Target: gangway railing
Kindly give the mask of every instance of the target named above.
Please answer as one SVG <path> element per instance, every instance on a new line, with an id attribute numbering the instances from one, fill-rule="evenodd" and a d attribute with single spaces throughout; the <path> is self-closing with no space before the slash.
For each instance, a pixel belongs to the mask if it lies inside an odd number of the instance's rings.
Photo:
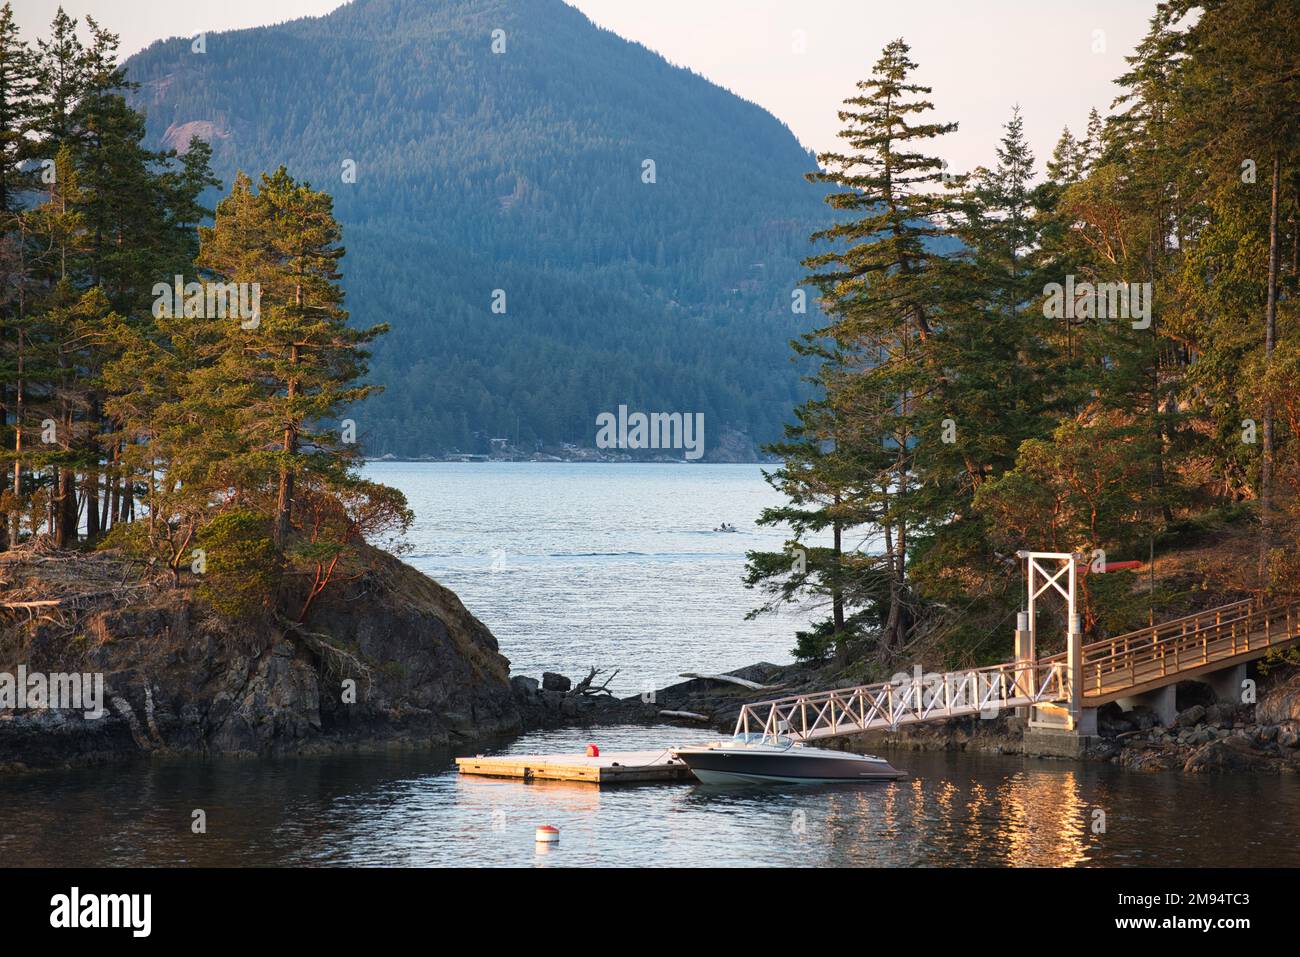
<path id="1" fill-rule="evenodd" d="M 742 706 L 735 733 L 784 734 L 797 739 L 808 740 L 880 729 L 893 730 L 912 723 L 998 711 L 1009 708 L 1068 699 L 1069 688 L 1064 662 L 1037 665 L 1014 663 L 922 676 L 909 679 L 793 696 Z"/>
<path id="2" fill-rule="evenodd" d="M 1245 599 L 1111 637 L 1088 643 L 1082 647 L 1082 658 L 1085 666 L 1090 662 L 1108 659 L 1123 653 L 1138 652 L 1171 637 L 1180 637 L 1196 633 L 1208 628 L 1223 626 L 1246 619 L 1257 606 L 1253 599 Z M 1065 653 L 1061 652 L 1038 659 L 1046 663 L 1065 660 Z"/>
<path id="3" fill-rule="evenodd" d="M 1187 630 L 1171 631 L 1145 642 L 1120 642 L 1106 653 L 1086 658 L 1082 670 L 1081 683 L 1084 700 L 1112 699 L 1124 693 L 1159 687 L 1179 680 L 1179 676 L 1215 670 L 1216 665 L 1230 665 L 1262 656 L 1273 648 L 1292 643 L 1300 637 L 1300 601 L 1268 608 L 1248 608 L 1245 613 L 1212 621 L 1205 615 L 1199 627 Z"/>
<path id="4" fill-rule="evenodd" d="M 892 730 L 907 724 L 1070 700 L 1071 678 L 1065 652 L 1032 661 L 1023 660 L 997 665 L 800 695 L 743 705 L 735 731 L 785 735 L 806 740 L 884 729 Z M 1078 676 L 1080 703 L 1092 708 L 1127 694 L 1136 694 L 1261 656 L 1271 649 L 1300 641 L 1300 601 L 1264 608 L 1247 599 L 1084 645 Z"/>

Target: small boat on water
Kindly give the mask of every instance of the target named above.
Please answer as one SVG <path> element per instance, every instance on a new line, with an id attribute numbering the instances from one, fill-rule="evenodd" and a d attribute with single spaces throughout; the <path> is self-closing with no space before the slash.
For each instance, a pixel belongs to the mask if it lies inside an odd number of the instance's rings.
<path id="1" fill-rule="evenodd" d="M 697 779 L 705 783 L 818 783 L 899 779 L 906 775 L 881 758 L 806 746 L 786 736 L 757 733 L 741 733 L 730 739 L 694 746 L 673 749 L 672 755 L 687 765 Z"/>

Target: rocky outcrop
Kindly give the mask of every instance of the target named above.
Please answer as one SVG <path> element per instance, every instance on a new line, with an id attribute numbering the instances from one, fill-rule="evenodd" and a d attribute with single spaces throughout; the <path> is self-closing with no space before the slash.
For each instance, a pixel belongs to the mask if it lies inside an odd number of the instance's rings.
<path id="1" fill-rule="evenodd" d="M 727 674 L 759 683 L 772 682 L 766 691 L 752 691 L 733 684 L 706 678 L 695 678 L 660 689 L 625 698 L 619 698 L 602 690 L 597 683 L 601 676 L 593 674 L 575 683 L 568 677 L 550 672 L 544 673 L 541 682 L 531 677 L 516 675 L 510 680 L 527 729 L 566 726 L 605 726 L 621 724 L 676 724 L 693 727 L 712 727 L 725 732 L 733 730 L 742 704 L 772 692 L 787 693 L 792 681 L 808 682 L 810 670 L 803 666 L 780 666 L 758 662 Z"/>
<path id="2" fill-rule="evenodd" d="M 1300 671 L 1271 685 L 1265 689 L 1257 706 L 1257 717 L 1261 723 L 1278 725 L 1287 724 L 1300 725 Z"/>
<path id="3" fill-rule="evenodd" d="M 1245 737 L 1231 736 L 1206 743 L 1191 754 L 1183 766 L 1183 770 L 1192 773 L 1205 773 L 1250 772 L 1274 769 L 1272 756 L 1258 749 L 1252 741 Z"/>
<path id="4" fill-rule="evenodd" d="M 0 673 L 33 672 L 102 674 L 106 715 L 94 720 L 75 710 L 0 709 L 0 766 L 18 769 L 74 764 L 144 753 L 285 754 L 384 744 L 447 745 L 520 730 L 522 717 L 509 682 L 508 665 L 490 631 L 468 612 L 453 593 L 389 555 L 368 552 L 366 573 L 322 598 L 302 628 L 263 622 L 244 627 L 215 617 L 196 601 L 190 588 L 155 584 L 80 608 L 74 602 L 37 621 L 8 620 L 0 631 Z M 82 558 L 80 591 L 90 592 L 85 576 L 121 583 L 130 567 L 109 554 Z M 40 585 L 47 572 L 38 563 L 25 567 L 10 560 L 3 571 L 5 580 Z"/>

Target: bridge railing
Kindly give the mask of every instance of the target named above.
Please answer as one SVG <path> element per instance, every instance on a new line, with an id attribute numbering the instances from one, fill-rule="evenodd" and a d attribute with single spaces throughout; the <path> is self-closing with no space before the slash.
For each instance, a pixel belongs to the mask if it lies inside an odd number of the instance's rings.
<path id="1" fill-rule="evenodd" d="M 1111 659 L 1118 655 L 1151 647 L 1168 638 L 1197 633 L 1207 628 L 1216 627 L 1245 619 L 1257 607 L 1252 599 L 1245 599 L 1126 633 L 1088 643 L 1082 649 L 1083 662 L 1085 666 L 1092 662 Z M 1040 662 L 1051 663 L 1065 660 L 1065 652 L 1039 658 Z"/>
<path id="2" fill-rule="evenodd" d="M 736 724 L 736 733 L 786 734 L 801 739 L 833 736 L 875 729 L 894 729 L 901 725 L 940 718 L 999 711 L 1005 708 L 1068 699 L 1068 680 L 1064 663 L 1034 664 L 1012 663 L 923 676 L 904 681 L 896 681 L 793 696 L 743 706 Z"/>
<path id="3" fill-rule="evenodd" d="M 1084 663 L 1082 678 L 1083 694 L 1095 696 L 1144 684 L 1208 664 L 1291 641 L 1300 635 L 1300 601 L 1268 608 L 1254 608 L 1239 616 L 1225 618 L 1185 632 L 1172 633 L 1136 646 L 1121 647 L 1110 654 L 1093 657 Z"/>
<path id="4" fill-rule="evenodd" d="M 1030 662 L 1017 662 L 787 697 L 742 706 L 735 731 L 784 734 L 803 739 L 834 736 L 913 723 L 1070 699 L 1070 674 L 1064 653 Z M 1080 678 L 1080 698 L 1096 697 L 1143 685 L 1169 683 L 1161 679 L 1198 667 L 1300 639 L 1300 601 L 1261 609 L 1248 599 L 1086 645 Z"/>

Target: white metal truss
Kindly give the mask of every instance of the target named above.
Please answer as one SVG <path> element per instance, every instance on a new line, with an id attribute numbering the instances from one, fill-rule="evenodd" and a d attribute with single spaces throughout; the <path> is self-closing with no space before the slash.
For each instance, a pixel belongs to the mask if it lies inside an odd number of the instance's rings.
<path id="1" fill-rule="evenodd" d="M 1045 658 L 1028 658 L 990 667 L 922 675 L 869 685 L 787 697 L 743 706 L 736 724 L 736 733 L 786 734 L 804 741 L 875 730 L 894 730 L 903 725 L 975 714 L 992 716 L 1002 709 L 1060 702 L 1081 707 L 1085 695 L 1101 701 L 1112 700 L 1129 689 L 1148 690 L 1178 681 L 1183 673 L 1203 674 L 1207 665 L 1244 661 L 1259 657 L 1269 649 L 1300 642 L 1300 601 L 1261 609 L 1247 599 L 1084 645 L 1079 642 L 1077 621 L 1071 624 L 1068 651 Z M 1043 588 L 1058 587 L 1064 568 L 1053 574 L 1037 566 L 1044 579 Z M 1075 561 L 1079 556 L 1038 554 L 1034 557 Z"/>
<path id="2" fill-rule="evenodd" d="M 981 714 L 992 716 L 1003 709 L 1066 699 L 1065 662 L 1039 666 L 1036 680 L 1033 667 L 1015 662 L 996 666 L 920 676 L 911 679 L 801 695 L 743 706 L 737 721 L 736 733 L 758 732 L 789 735 L 802 741 L 879 729 L 894 730 L 903 725 L 964 715 Z"/>

